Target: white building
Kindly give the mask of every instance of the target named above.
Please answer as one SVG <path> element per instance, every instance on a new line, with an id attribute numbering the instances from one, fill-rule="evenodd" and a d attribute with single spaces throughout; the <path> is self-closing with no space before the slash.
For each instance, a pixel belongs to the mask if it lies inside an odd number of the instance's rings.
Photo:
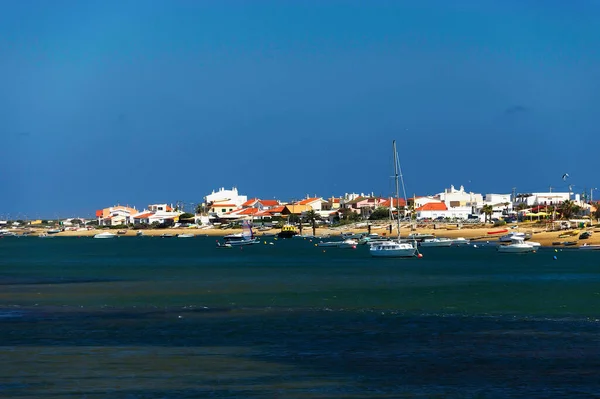
<path id="1" fill-rule="evenodd" d="M 247 196 L 239 195 L 237 188 L 235 186 L 230 190 L 225 190 L 224 188 L 220 188 L 216 193 L 213 189 L 213 192 L 205 197 L 206 204 L 210 205 L 217 202 L 231 204 L 236 208 L 238 208 L 248 201 Z"/>
<path id="2" fill-rule="evenodd" d="M 539 205 L 557 205 L 571 199 L 571 193 L 567 192 L 547 192 L 545 193 L 532 193 L 518 194 L 512 203 L 515 208 L 521 204 L 524 204 L 528 207 Z M 576 193 L 575 198 L 575 202 L 580 202 L 580 195 Z"/>
<path id="3" fill-rule="evenodd" d="M 444 202 L 448 208 L 452 208 L 469 207 L 474 208 L 481 207 L 484 202 L 482 194 L 471 192 L 466 192 L 462 184 L 457 191 L 452 184 L 451 187 L 436 195 L 435 197 Z"/>

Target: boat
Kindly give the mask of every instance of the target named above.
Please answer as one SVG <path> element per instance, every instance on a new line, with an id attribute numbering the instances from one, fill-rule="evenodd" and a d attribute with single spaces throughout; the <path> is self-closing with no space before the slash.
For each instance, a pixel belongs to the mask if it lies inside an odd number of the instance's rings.
<path id="1" fill-rule="evenodd" d="M 591 237 L 592 233 L 590 232 L 584 231 L 586 232 L 582 232 L 579 236 L 579 239 L 587 239 Z"/>
<path id="2" fill-rule="evenodd" d="M 123 235 L 127 234 L 127 230 L 118 230 L 117 233 L 119 235 Z"/>
<path id="3" fill-rule="evenodd" d="M 416 241 L 411 242 L 405 242 L 401 240 L 400 231 L 400 217 L 399 212 L 396 218 L 397 224 L 397 239 L 383 242 L 379 242 L 370 246 L 369 249 L 371 256 L 376 257 L 411 258 L 418 254 Z M 399 176 L 401 176 L 401 172 L 398 160 L 398 156 L 396 148 L 396 142 L 394 139 L 393 144 L 394 174 L 397 203 L 399 203 Z"/>
<path id="4" fill-rule="evenodd" d="M 524 253 L 535 252 L 536 250 L 535 246 L 525 242 L 522 238 L 518 237 L 514 237 L 511 242 L 511 244 L 499 245 L 497 249 L 498 252 L 509 253 Z"/>
<path id="5" fill-rule="evenodd" d="M 457 246 L 468 245 L 470 244 L 470 240 L 468 240 L 463 237 L 459 237 L 452 240 L 452 246 Z"/>
<path id="6" fill-rule="evenodd" d="M 435 237 L 436 236 L 432 234 L 420 233 L 412 233 L 407 236 L 407 238 L 411 240 L 415 240 L 420 241 L 428 239 L 434 239 Z"/>
<path id="7" fill-rule="evenodd" d="M 490 235 L 495 234 L 500 234 L 507 233 L 508 231 L 508 229 L 502 229 L 500 230 L 490 231 L 486 233 Z"/>
<path id="8" fill-rule="evenodd" d="M 47 234 L 56 234 L 61 232 L 61 229 L 49 229 L 48 231 L 47 229 Z"/>
<path id="9" fill-rule="evenodd" d="M 139 230 L 136 232 L 136 236 L 141 237 L 139 236 L 144 236 L 144 235 L 143 231 Z"/>
<path id="10" fill-rule="evenodd" d="M 586 251 L 595 250 L 600 250 L 600 245 L 591 245 L 586 243 L 584 244 L 577 249 L 582 250 L 588 250 Z"/>
<path id="11" fill-rule="evenodd" d="M 102 232 L 104 233 L 100 233 L 93 236 L 93 238 L 98 239 L 106 239 L 113 238 L 117 237 L 117 235 L 113 233 L 109 232 Z"/>
<path id="12" fill-rule="evenodd" d="M 182 234 L 178 234 L 177 237 L 178 238 L 192 238 L 196 237 L 192 234 L 186 233 Z"/>
<path id="13" fill-rule="evenodd" d="M 350 249 L 354 249 L 360 243 L 355 239 L 346 239 L 342 241 L 336 241 L 320 242 L 316 245 L 319 247 L 332 247 Z"/>
<path id="14" fill-rule="evenodd" d="M 513 238 L 523 239 L 523 242 L 526 238 L 526 234 L 521 232 L 511 232 L 507 234 L 500 237 L 499 240 L 501 242 L 512 242 Z"/>
<path id="15" fill-rule="evenodd" d="M 420 246 L 425 247 L 449 247 L 452 245 L 453 241 L 452 239 L 446 238 L 429 238 L 431 239 L 426 239 L 420 242 Z"/>
<path id="16" fill-rule="evenodd" d="M 242 226 L 243 232 L 239 234 L 231 234 L 224 237 L 224 246 L 230 246 L 228 247 L 251 245 L 256 244 L 260 242 L 259 238 L 254 236 L 251 225 L 249 221 L 243 221 Z M 221 244 L 217 241 L 218 246 Z"/>
<path id="17" fill-rule="evenodd" d="M 173 234 L 168 233 L 164 233 L 159 236 L 162 238 L 172 238 L 176 236 Z"/>
<path id="18" fill-rule="evenodd" d="M 297 230 L 296 230 L 295 226 L 286 223 L 286 224 L 282 226 L 281 230 L 277 235 L 278 238 L 290 238 L 298 234 Z"/>

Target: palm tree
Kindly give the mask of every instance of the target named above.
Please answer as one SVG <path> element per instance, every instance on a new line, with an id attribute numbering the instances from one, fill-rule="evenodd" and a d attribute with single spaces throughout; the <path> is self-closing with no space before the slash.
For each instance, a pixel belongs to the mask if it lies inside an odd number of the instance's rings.
<path id="1" fill-rule="evenodd" d="M 491 222 L 491 217 L 493 213 L 493 206 L 488 204 L 489 205 L 484 205 L 482 208 L 482 212 L 484 213 L 485 217 L 484 223 L 485 222 L 489 219 Z"/>
<path id="2" fill-rule="evenodd" d="M 571 200 L 567 200 L 560 204 L 558 210 L 561 214 L 561 218 L 566 219 L 567 219 L 571 218 L 574 214 L 578 212 L 579 208 L 579 207 L 574 204 Z"/>
<path id="3" fill-rule="evenodd" d="M 312 227 L 313 234 L 311 235 L 315 236 L 316 234 L 316 221 L 321 218 L 320 217 L 318 213 L 313 209 L 308 210 L 310 211 L 305 212 L 304 217 L 307 221 L 311 223 Z"/>

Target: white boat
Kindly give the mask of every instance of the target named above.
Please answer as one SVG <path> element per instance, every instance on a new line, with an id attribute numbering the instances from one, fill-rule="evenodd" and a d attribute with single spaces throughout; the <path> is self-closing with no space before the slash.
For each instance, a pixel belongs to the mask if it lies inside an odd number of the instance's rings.
<path id="1" fill-rule="evenodd" d="M 185 233 L 183 234 L 179 234 L 178 233 L 177 238 L 192 238 L 196 237 L 192 234 L 189 234 Z"/>
<path id="2" fill-rule="evenodd" d="M 422 240 L 435 238 L 436 237 L 432 234 L 420 233 L 412 233 L 407 236 L 408 239 L 415 240 Z"/>
<path id="3" fill-rule="evenodd" d="M 250 222 L 244 221 L 242 225 L 243 231 L 242 233 L 227 235 L 223 237 L 225 242 L 222 246 L 218 241 L 217 246 L 231 247 L 238 246 L 252 245 L 255 244 L 260 243 L 260 239 L 254 236 Z"/>
<path id="4" fill-rule="evenodd" d="M 370 245 L 369 251 L 372 257 L 382 257 L 405 258 L 414 257 L 417 253 L 417 247 L 416 242 L 410 243 L 401 241 L 400 234 L 400 219 L 399 210 L 396 218 L 397 224 L 397 240 L 392 241 L 380 242 Z M 397 203 L 399 203 L 399 176 L 401 176 L 401 172 L 396 149 L 396 142 L 394 139 L 393 144 L 394 174 Z M 390 210 L 393 205 L 393 201 L 390 205 Z"/>
<path id="5" fill-rule="evenodd" d="M 507 234 L 500 237 L 499 240 L 501 242 L 510 242 L 515 238 L 525 240 L 526 238 L 526 234 L 521 232 L 511 232 Z"/>
<path id="6" fill-rule="evenodd" d="M 61 232 L 61 229 L 49 229 L 48 231 L 47 229 L 47 234 L 56 234 Z"/>
<path id="7" fill-rule="evenodd" d="M 431 238 L 429 239 L 425 239 L 421 241 L 420 246 L 425 247 L 450 247 L 452 244 L 453 242 L 454 241 L 448 238 Z"/>
<path id="8" fill-rule="evenodd" d="M 468 245 L 470 244 L 470 240 L 468 240 L 463 237 L 459 237 L 457 238 L 452 240 L 452 246 L 457 246 Z"/>
<path id="9" fill-rule="evenodd" d="M 499 245 L 497 249 L 498 252 L 509 253 L 521 253 L 536 252 L 536 247 L 526 242 L 521 238 L 516 237 L 512 239 L 511 244 L 503 245 Z"/>
<path id="10" fill-rule="evenodd" d="M 93 236 L 93 238 L 98 239 L 106 239 L 113 238 L 117 237 L 117 235 L 113 233 L 107 232 L 102 232 L 104 233 L 100 233 Z"/>
<path id="11" fill-rule="evenodd" d="M 596 250 L 600 250 L 600 245 L 591 245 L 586 243 L 584 244 L 577 249 L 581 250 L 585 250 L 587 251 Z"/>
<path id="12" fill-rule="evenodd" d="M 139 236 L 144 236 L 144 235 L 143 231 L 140 230 L 136 232 L 136 236 L 141 237 Z"/>
<path id="13" fill-rule="evenodd" d="M 358 241 L 355 239 L 347 239 L 339 243 L 338 248 L 349 249 L 355 249 L 358 244 Z"/>

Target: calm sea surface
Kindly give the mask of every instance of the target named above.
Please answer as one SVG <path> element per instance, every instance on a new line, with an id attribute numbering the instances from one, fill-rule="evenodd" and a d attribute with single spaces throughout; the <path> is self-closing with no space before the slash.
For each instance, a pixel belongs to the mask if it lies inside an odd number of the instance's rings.
<path id="1" fill-rule="evenodd" d="M 600 397 L 600 253 L 545 249 L 528 255 L 498 254 L 493 247 L 465 248 L 425 248 L 422 260 L 372 259 L 365 245 L 353 250 L 315 247 L 315 243 L 305 239 L 274 240 L 241 249 L 216 249 L 214 238 L 166 239 L 145 237 L 104 240 L 85 238 L 31 238 L 0 238 L 0 396 L 11 398 L 478 398 Z"/>

